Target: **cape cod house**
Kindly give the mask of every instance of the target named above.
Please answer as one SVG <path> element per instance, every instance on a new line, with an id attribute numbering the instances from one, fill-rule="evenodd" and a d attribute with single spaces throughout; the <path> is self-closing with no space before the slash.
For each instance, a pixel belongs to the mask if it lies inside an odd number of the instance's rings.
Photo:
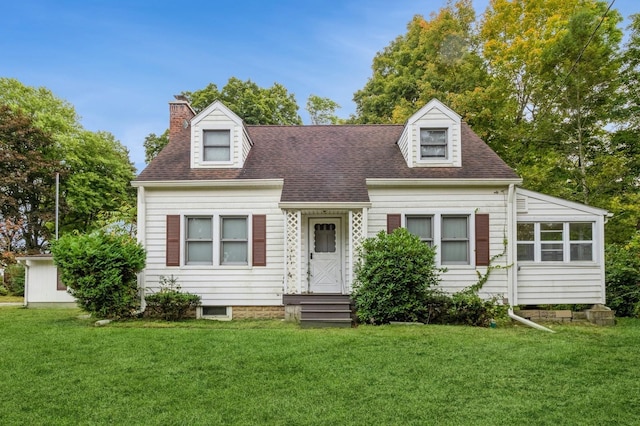
<path id="1" fill-rule="evenodd" d="M 433 99 L 402 125 L 349 125 L 297 126 L 247 125 L 222 103 L 216 101 L 197 115 L 185 100 L 170 101 L 170 142 L 133 182 L 138 192 L 138 237 L 148 252 L 147 265 L 140 277 L 142 287 L 150 291 L 158 289 L 161 276 L 174 276 L 183 290 L 201 295 L 200 317 L 222 318 L 296 316 L 322 318 L 322 306 L 310 302 L 319 296 L 330 309 L 351 293 L 358 247 L 365 238 L 402 226 L 437 248 L 437 264 L 448 269 L 442 276 L 441 288 L 455 292 L 475 283 L 490 263 L 503 267 L 493 270 L 480 295 L 505 297 L 509 304 L 605 304 L 603 232 L 607 211 L 517 188 L 522 180 L 450 108 Z"/>

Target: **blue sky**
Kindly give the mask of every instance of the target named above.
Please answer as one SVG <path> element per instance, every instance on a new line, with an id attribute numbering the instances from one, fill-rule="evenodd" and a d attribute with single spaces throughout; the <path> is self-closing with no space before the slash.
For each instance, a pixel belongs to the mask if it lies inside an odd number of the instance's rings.
<path id="1" fill-rule="evenodd" d="M 200 89 L 212 82 L 222 89 L 229 77 L 249 79 L 266 88 L 277 81 L 295 95 L 304 122 L 309 123 L 304 107 L 309 94 L 332 98 L 343 107 L 337 114 L 343 118 L 354 112 L 353 93 L 363 87 L 370 76 L 373 56 L 396 37 L 405 33 L 407 24 L 415 13 L 426 16 L 442 7 L 447 0 L 322 0 L 166 1 L 21 0 L 4 3 L 0 20 L 0 77 L 13 77 L 30 86 L 43 86 L 74 105 L 84 127 L 92 131 L 105 130 L 114 134 L 130 151 L 130 157 L 140 172 L 144 166 L 143 139 L 149 133 L 161 134 L 168 127 L 168 103 L 177 93 Z M 614 5 L 625 18 L 640 11 L 634 0 L 616 0 Z M 479 14 L 486 8 L 488 0 L 475 0 L 474 5 Z"/>

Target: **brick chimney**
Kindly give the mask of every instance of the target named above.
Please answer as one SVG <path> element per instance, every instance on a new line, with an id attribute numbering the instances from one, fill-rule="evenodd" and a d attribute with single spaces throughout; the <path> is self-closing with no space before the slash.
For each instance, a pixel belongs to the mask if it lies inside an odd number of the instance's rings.
<path id="1" fill-rule="evenodd" d="M 170 110 L 169 141 L 171 141 L 183 138 L 190 141 L 190 121 L 196 114 L 193 110 L 184 96 L 180 95 L 175 95 L 176 100 L 169 102 Z"/>

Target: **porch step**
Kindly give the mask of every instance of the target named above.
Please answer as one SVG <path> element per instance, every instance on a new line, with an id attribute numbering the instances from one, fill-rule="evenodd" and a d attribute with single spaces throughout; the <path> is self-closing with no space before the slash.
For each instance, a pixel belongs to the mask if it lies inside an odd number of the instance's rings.
<path id="1" fill-rule="evenodd" d="M 315 294 L 300 295 L 295 300 L 291 300 L 292 304 L 296 304 L 300 305 L 300 323 L 302 328 L 331 327 L 351 327 L 352 321 L 351 298 L 347 295 Z"/>

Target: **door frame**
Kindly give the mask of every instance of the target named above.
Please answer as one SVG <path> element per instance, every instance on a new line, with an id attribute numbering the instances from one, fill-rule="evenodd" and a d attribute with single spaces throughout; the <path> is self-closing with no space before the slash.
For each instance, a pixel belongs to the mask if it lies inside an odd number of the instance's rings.
<path id="1" fill-rule="evenodd" d="M 346 245 L 344 237 L 345 233 L 344 228 L 345 221 L 343 216 L 339 215 L 326 215 L 318 216 L 314 215 L 307 217 L 306 223 L 307 239 L 306 249 L 307 265 L 307 287 L 308 293 L 317 294 L 324 294 L 314 292 L 312 287 L 311 268 L 311 259 L 313 239 L 314 239 L 312 227 L 319 221 L 331 221 L 336 223 L 336 251 L 340 268 L 339 281 L 339 289 L 336 294 L 345 294 L 345 255 Z M 333 293 L 324 293 L 327 294 L 335 294 Z"/>

